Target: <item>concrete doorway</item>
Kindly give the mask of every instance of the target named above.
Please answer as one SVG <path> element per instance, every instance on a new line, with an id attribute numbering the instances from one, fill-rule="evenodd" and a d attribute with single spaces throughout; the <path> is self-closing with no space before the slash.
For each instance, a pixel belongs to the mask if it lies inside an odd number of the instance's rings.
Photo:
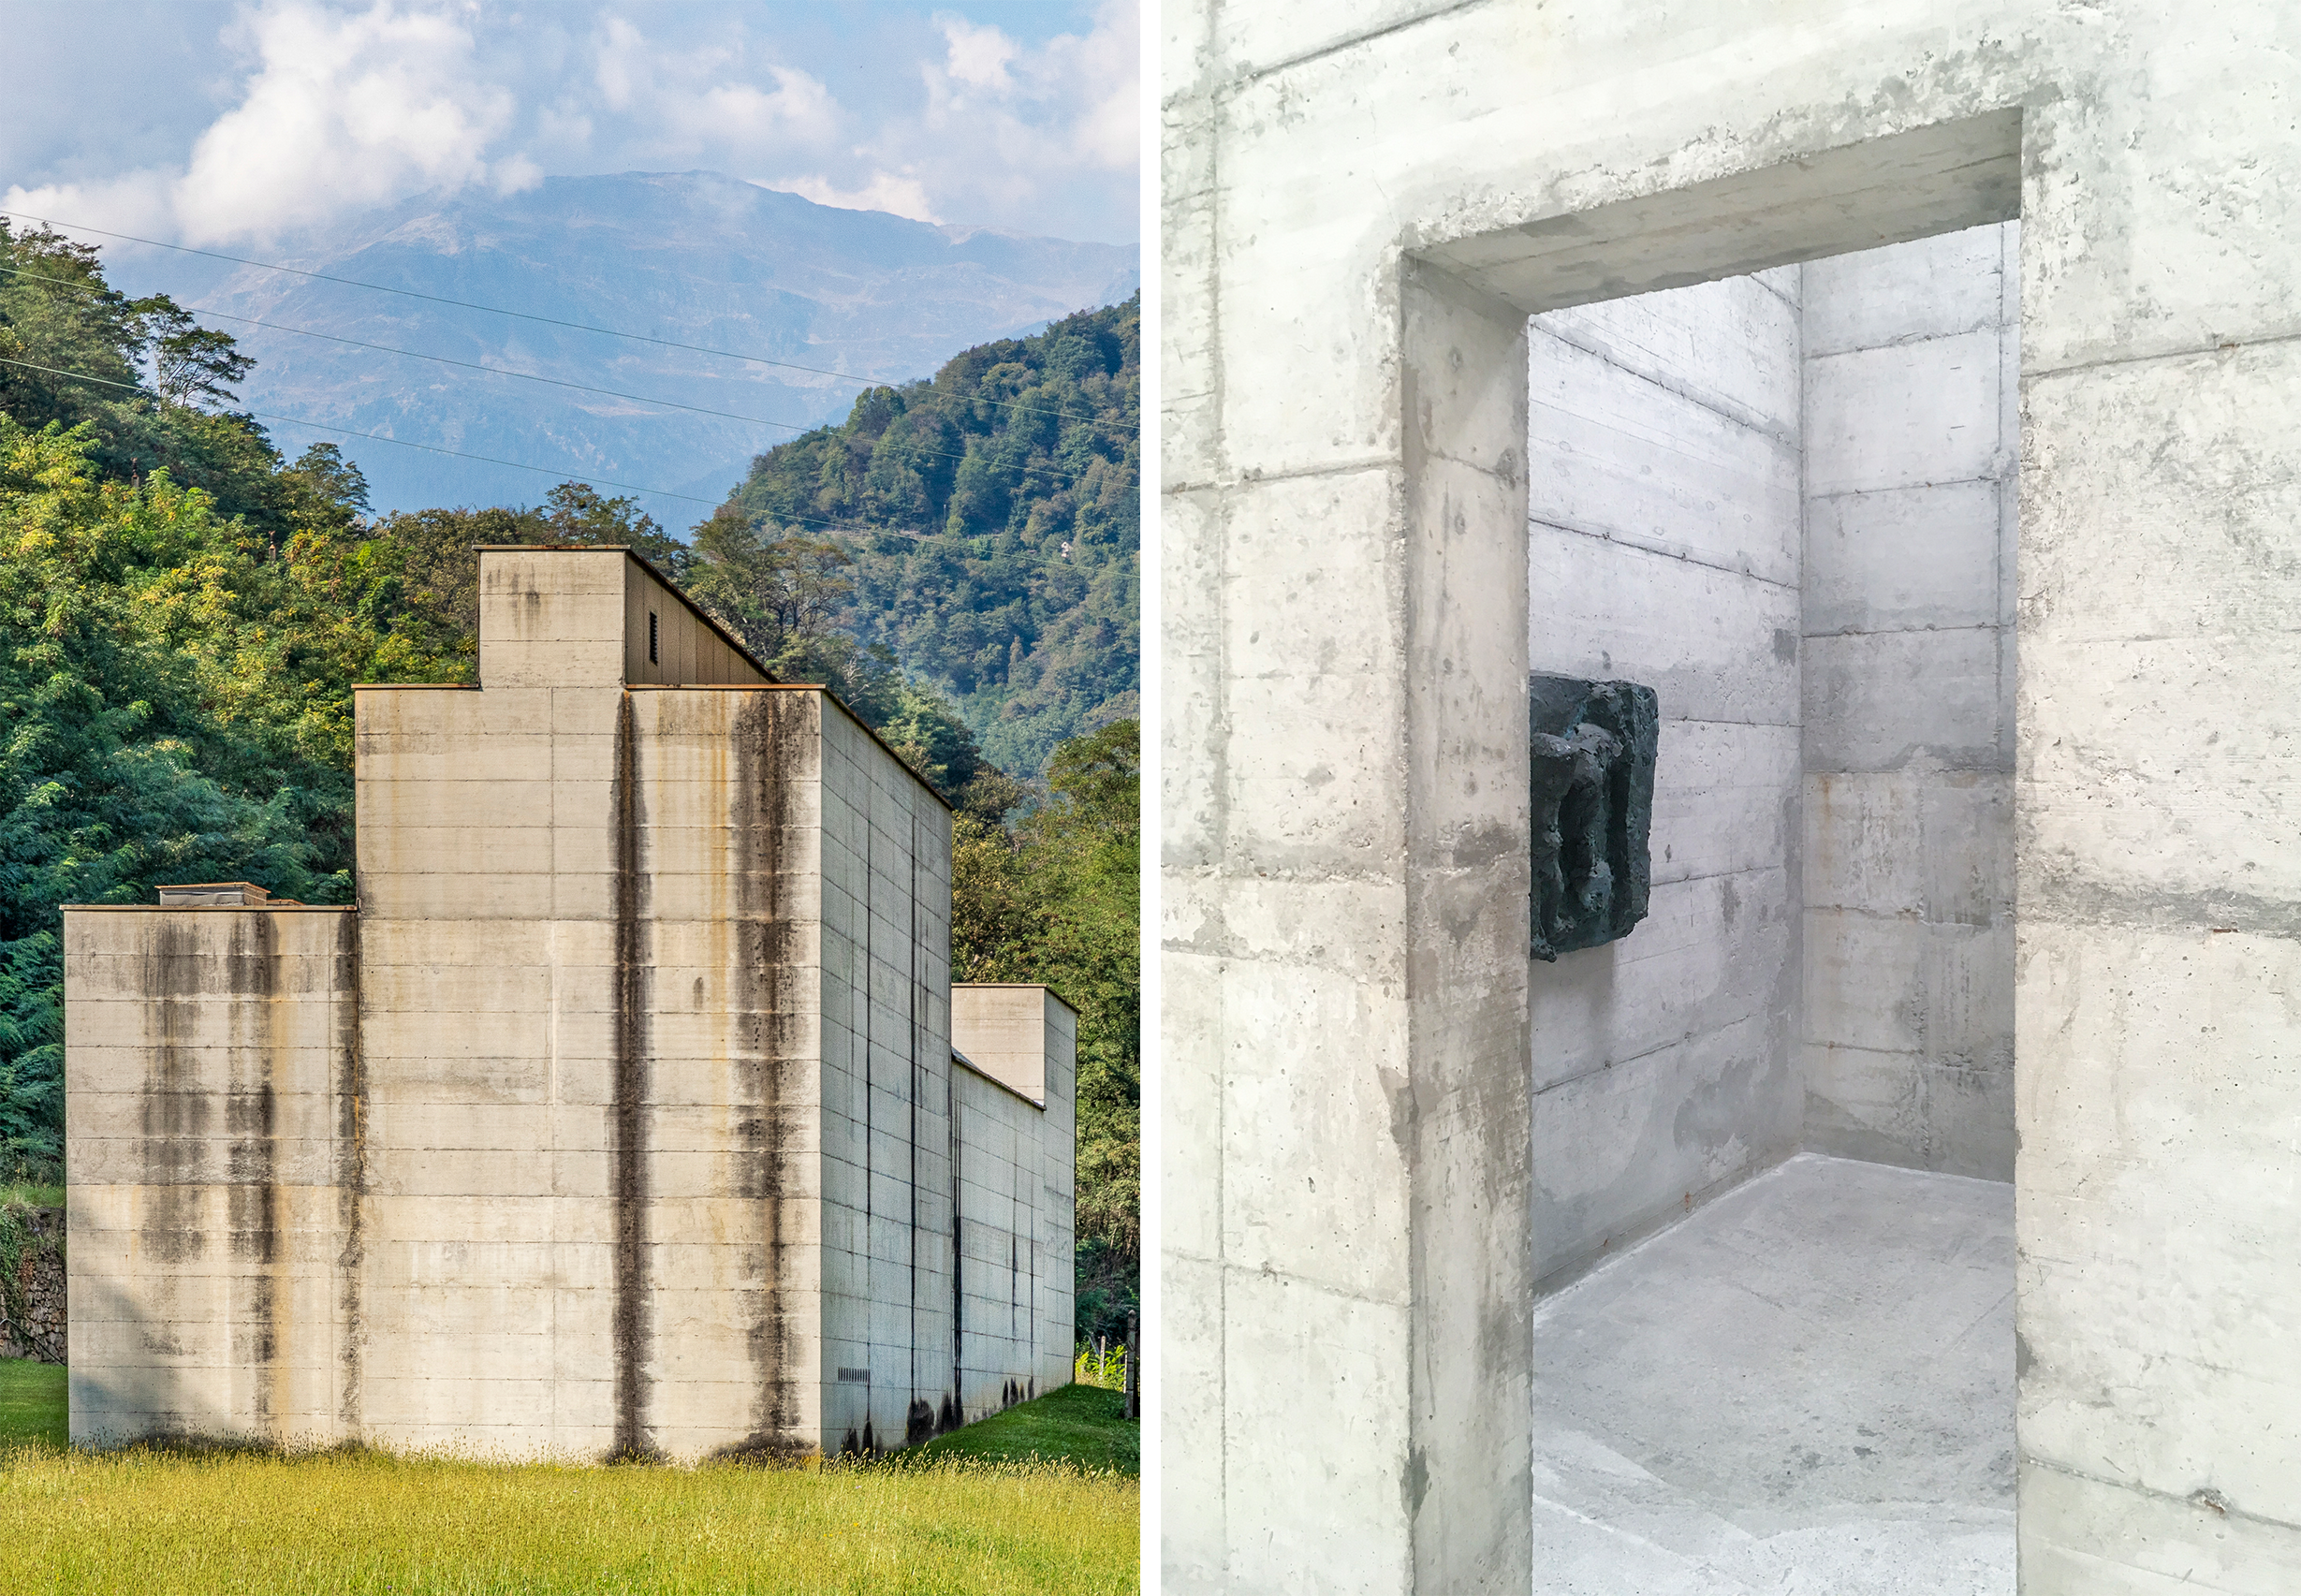
<path id="1" fill-rule="evenodd" d="M 1528 832 L 1530 622 L 1560 596 L 1529 591 L 1529 317 L 2021 219 L 2022 298 L 2015 1321 L 2020 1581 L 2025 1592 L 2296 1589 L 2301 1368 L 2290 1354 L 2301 949 L 2292 696 L 2301 566 L 2289 557 L 2298 493 L 2288 441 L 2301 399 L 2293 259 L 2301 213 L 2265 175 L 2293 166 L 2294 9 L 2253 2 L 2195 17 L 2135 7 L 1854 8 L 1821 18 L 1491 4 L 1188 7 L 1172 18 L 1165 97 L 1164 854 L 1161 1447 L 1164 1558 L 1172 1589 L 1508 1593 L 1535 1588 L 1533 1410 L 1550 1369 L 1536 1312 L 1565 1282 L 1541 1255 L 1536 1184 L 1595 1163 L 1605 1122 L 1563 1149 L 1537 1139 Z M 1684 1096 L 1686 1145 L 1721 1149 L 1720 1190 L 1652 1179 L 1645 1194 L 1718 1214 L 1771 1165 L 1713 1129 L 1732 1091 Z M 1806 885 L 1799 883 L 1795 988 L 1781 1003 L 1781 1114 L 1808 1127 Z M 1820 1039 L 1848 1054 L 1929 1061 L 1934 1043 L 1907 1024 Z M 1867 1133 L 1899 1129 L 1845 1070 L 1830 1103 Z M 1784 651 L 1809 667 L 1830 644 L 1805 634 L 1803 593 Z M 1641 1120 L 1676 1157 L 1680 1119 Z"/>
<path id="2" fill-rule="evenodd" d="M 2010 1595 L 2014 1584 L 2013 579 L 2018 444 L 2018 223 L 2009 221 L 1533 316 L 1528 328 L 1528 660 L 1536 672 L 1647 683 L 1661 698 L 1649 917 L 1625 939 L 1530 968 L 1534 1312 L 1533 1561 L 1536 1591 L 1860 1589 Z"/>

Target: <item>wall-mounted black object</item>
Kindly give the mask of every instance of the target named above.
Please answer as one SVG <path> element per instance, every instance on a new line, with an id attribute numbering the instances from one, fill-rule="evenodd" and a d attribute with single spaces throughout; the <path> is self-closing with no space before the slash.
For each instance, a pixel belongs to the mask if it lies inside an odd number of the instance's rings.
<path id="1" fill-rule="evenodd" d="M 1649 844 L 1658 737 L 1658 700 L 1653 689 L 1625 681 L 1595 681 L 1533 673 L 1530 678 L 1531 784 L 1532 857 L 1532 949 L 1533 957 L 1550 962 L 1561 952 L 1592 946 L 1624 936 L 1647 914 L 1650 881 Z"/>

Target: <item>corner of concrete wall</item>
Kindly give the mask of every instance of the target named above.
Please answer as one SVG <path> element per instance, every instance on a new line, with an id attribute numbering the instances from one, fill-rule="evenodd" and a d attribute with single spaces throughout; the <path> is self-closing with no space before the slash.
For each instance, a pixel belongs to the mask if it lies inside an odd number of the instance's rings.
<path id="1" fill-rule="evenodd" d="M 69 1426 L 74 1442 L 100 1444 L 162 1435 L 322 1444 L 359 1434 L 366 1339 L 358 1316 L 361 1080 L 357 1045 L 359 919 L 349 909 L 68 909 L 65 915 Z"/>
<path id="2" fill-rule="evenodd" d="M 1531 968 L 1535 1269 L 1548 1290 L 1795 1150 L 1798 1134 L 1799 888 L 1800 307 L 1798 269 L 1791 267 L 1539 315 L 1530 326 L 1529 650 L 1535 669 L 1597 680 L 1625 678 L 1656 689 L 1662 719 L 1652 832 L 1650 913 L 1626 938 Z"/>
<path id="3" fill-rule="evenodd" d="M 1440 271 L 1410 263 L 1401 283 L 1403 459 L 1407 1076 L 1397 1084 L 1393 1134 L 1409 1164 L 1410 1425 L 1399 1490 L 1410 1522 L 1415 1589 L 1522 1591 L 1532 1575 L 1525 1504 L 1532 1495 L 1531 1084 L 1526 1067 L 1530 878 L 1526 694 L 1527 334 L 1525 316 Z"/>

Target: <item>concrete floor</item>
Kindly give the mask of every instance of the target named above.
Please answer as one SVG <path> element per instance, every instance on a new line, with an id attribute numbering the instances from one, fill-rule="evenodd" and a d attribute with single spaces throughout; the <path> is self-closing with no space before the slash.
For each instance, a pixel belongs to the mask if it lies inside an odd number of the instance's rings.
<path id="1" fill-rule="evenodd" d="M 1802 1153 L 1546 1299 L 1536 1310 L 1534 1590 L 1544 1596 L 1715 1596 L 1782 1591 L 1806 1596 L 2009 1596 L 2014 1591 L 2013 1197 L 2010 1185 Z"/>

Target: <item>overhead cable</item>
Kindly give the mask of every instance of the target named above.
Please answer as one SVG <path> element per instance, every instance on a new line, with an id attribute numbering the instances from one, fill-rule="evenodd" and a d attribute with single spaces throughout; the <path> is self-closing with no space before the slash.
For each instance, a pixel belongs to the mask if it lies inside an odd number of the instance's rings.
<path id="1" fill-rule="evenodd" d="M 317 330 L 238 315 L 189 304 L 179 309 L 262 329 L 520 380 L 707 416 L 787 430 L 801 434 L 832 429 L 837 423 L 805 425 L 758 417 L 531 373 L 453 358 L 377 344 Z M 0 272 L 83 292 L 97 292 L 96 286 L 29 271 L 18 267 L 0 265 Z M 1027 461 L 1014 464 L 1016 469 L 1074 478 L 1083 475 L 1081 470 Z M 916 455 L 964 462 L 970 456 L 931 449 L 916 449 Z"/>
<path id="2" fill-rule="evenodd" d="M 235 413 L 255 418 L 430 452 L 454 458 L 555 476 L 562 481 L 608 486 L 653 496 L 682 500 L 717 508 L 726 502 L 589 476 L 576 476 L 563 469 L 536 466 L 401 439 L 261 412 L 246 411 Z M 938 537 L 937 534 L 905 528 L 857 526 L 799 515 L 778 515 L 767 518 L 778 522 L 808 524 L 819 530 L 870 536 L 892 534 L 922 542 Z M 15 367 L 82 383 L 126 390 L 140 397 L 152 397 L 142 387 L 2 357 L 0 366 Z M 1082 571 L 1089 568 L 1065 557 L 1050 560 L 1044 556 L 1032 556 L 1037 562 Z"/>

